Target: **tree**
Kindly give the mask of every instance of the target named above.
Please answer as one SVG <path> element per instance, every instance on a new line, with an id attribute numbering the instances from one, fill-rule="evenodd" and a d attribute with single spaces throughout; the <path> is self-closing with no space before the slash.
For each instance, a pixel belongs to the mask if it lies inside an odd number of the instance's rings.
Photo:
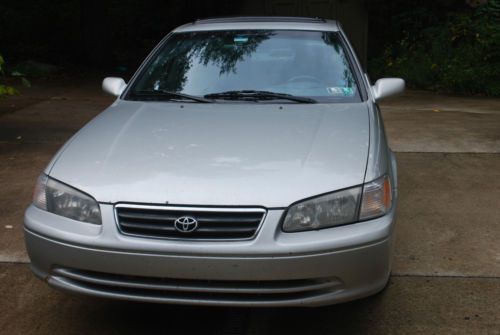
<path id="1" fill-rule="evenodd" d="M 108 0 L 80 0 L 80 14 L 81 36 L 81 61 L 90 65 L 99 67 L 109 65 L 112 61 L 111 35 L 112 27 L 109 26 L 108 4 Z"/>

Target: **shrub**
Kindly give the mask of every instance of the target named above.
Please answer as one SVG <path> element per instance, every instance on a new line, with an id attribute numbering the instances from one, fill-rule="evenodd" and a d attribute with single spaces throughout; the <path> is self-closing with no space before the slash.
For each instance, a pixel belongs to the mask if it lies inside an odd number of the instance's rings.
<path id="1" fill-rule="evenodd" d="M 5 65 L 5 61 L 2 55 L 0 53 L 0 75 L 2 78 L 2 82 L 0 82 L 0 98 L 6 96 L 18 94 L 18 91 L 13 87 L 7 84 L 5 79 L 6 77 Z M 20 72 L 14 71 L 9 74 L 14 77 L 19 77 L 24 86 L 29 87 L 30 83 Z"/>
<path id="2" fill-rule="evenodd" d="M 401 38 L 395 42 L 388 44 L 381 55 L 370 62 L 369 66 L 373 77 L 392 76 L 399 76 L 405 78 L 410 86 L 419 88 L 466 94 L 482 94 L 496 96 L 500 96 L 500 0 L 490 0 L 471 11 L 454 12 L 446 15 L 444 20 L 426 28 L 411 32 L 403 31 Z"/>

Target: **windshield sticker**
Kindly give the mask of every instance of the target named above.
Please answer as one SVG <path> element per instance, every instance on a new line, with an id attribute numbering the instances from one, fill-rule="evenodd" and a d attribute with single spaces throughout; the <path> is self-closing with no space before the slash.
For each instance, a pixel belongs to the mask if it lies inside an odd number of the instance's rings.
<path id="1" fill-rule="evenodd" d="M 355 92 L 353 88 L 351 87 L 327 87 L 327 91 L 328 91 L 330 95 L 340 97 L 351 97 L 355 95 Z"/>
<path id="2" fill-rule="evenodd" d="M 235 44 L 236 43 L 239 44 L 248 42 L 248 37 L 244 36 L 235 36 L 233 40 Z"/>

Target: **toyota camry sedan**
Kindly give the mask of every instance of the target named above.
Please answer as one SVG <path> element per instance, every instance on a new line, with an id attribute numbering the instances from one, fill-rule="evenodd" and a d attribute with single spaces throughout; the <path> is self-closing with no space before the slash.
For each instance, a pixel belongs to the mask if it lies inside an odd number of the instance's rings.
<path id="1" fill-rule="evenodd" d="M 379 79 L 372 87 L 340 25 L 332 20 L 280 17 L 238 17 L 201 20 L 178 27 L 159 43 L 127 84 L 122 78 L 110 77 L 103 80 L 103 90 L 117 97 L 113 104 L 81 129 L 58 152 L 37 180 L 32 201 L 24 217 L 25 239 L 34 274 L 55 288 L 91 296 L 150 302 L 181 304 L 244 306 L 319 306 L 354 300 L 383 290 L 391 273 L 391 256 L 397 199 L 396 158 L 388 146 L 377 101 L 403 90 L 405 81 L 395 78 Z"/>

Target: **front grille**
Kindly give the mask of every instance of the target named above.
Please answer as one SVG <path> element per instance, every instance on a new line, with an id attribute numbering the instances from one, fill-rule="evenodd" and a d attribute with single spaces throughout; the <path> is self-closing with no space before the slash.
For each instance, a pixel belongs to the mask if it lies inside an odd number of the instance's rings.
<path id="1" fill-rule="evenodd" d="M 344 284 L 337 278 L 253 281 L 248 280 L 240 281 L 218 280 L 198 280 L 148 277 L 139 276 L 121 275 L 56 267 L 52 271 L 49 281 L 52 285 L 64 288 L 68 287 L 79 292 L 100 296 L 134 300 L 163 302 L 184 303 L 195 302 L 199 304 L 224 304 L 249 305 L 257 303 L 262 303 L 272 305 L 278 305 L 294 301 L 298 302 L 327 294 L 331 294 L 342 290 Z"/>
<path id="2" fill-rule="evenodd" d="M 148 237 L 161 238 L 204 239 L 208 240 L 229 239 L 248 239 L 254 237 L 260 225 L 264 218 L 266 211 L 260 208 L 245 208 L 241 209 L 224 208 L 222 209 L 161 206 L 117 205 L 116 210 L 117 221 L 121 232 L 125 234 Z M 182 225 L 176 224 L 176 220 L 182 218 L 193 218 L 197 224 L 197 228 L 192 231 L 182 231 Z"/>

